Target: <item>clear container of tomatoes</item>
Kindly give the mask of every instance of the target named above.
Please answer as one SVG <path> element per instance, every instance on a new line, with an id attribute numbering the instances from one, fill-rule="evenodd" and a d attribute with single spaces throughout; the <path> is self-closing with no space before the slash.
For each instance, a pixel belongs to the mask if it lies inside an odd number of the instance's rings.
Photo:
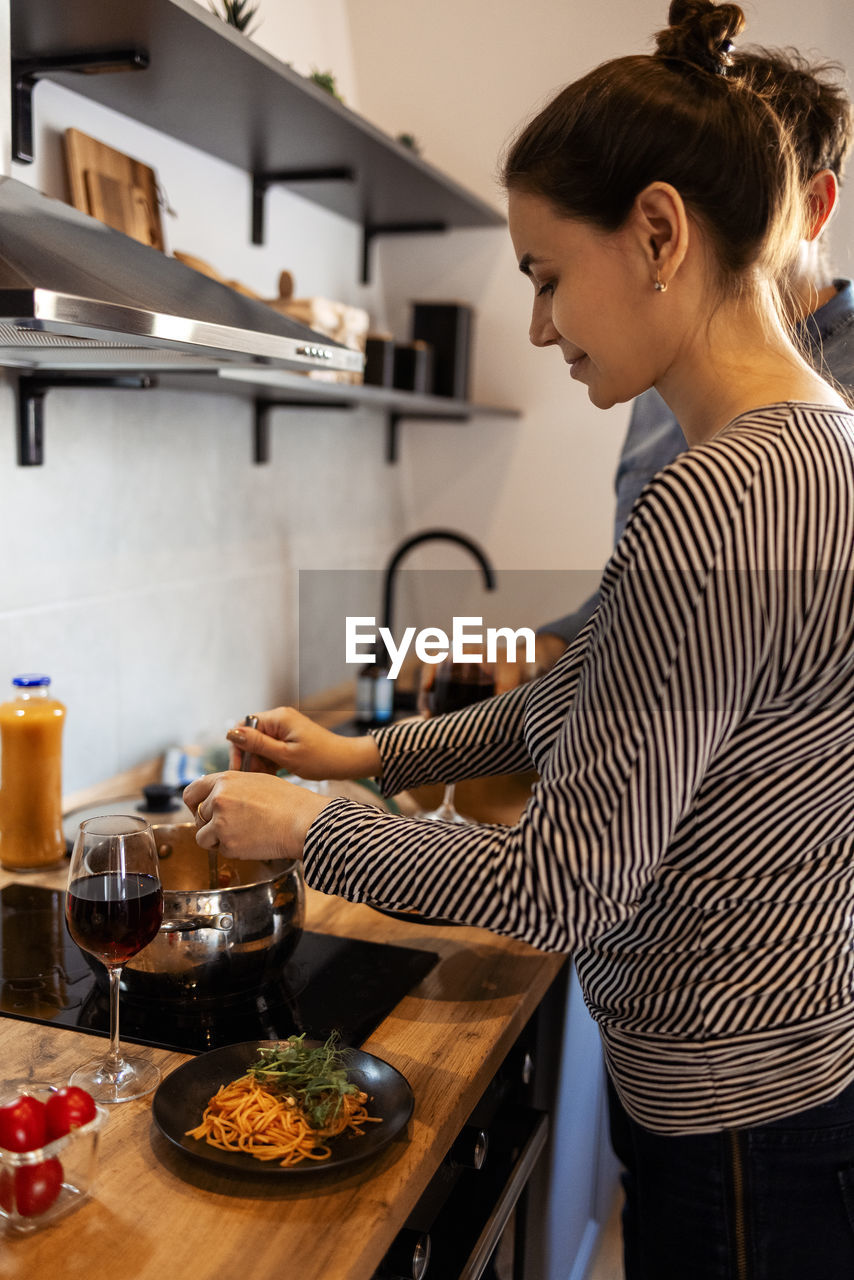
<path id="1" fill-rule="evenodd" d="M 0 1219 L 5 1219 L 5 1231 L 27 1233 L 48 1225 L 83 1203 L 90 1196 L 96 1173 L 100 1134 L 109 1117 L 107 1109 L 96 1104 L 85 1091 L 71 1087 L 28 1081 L 0 1085 Z"/>

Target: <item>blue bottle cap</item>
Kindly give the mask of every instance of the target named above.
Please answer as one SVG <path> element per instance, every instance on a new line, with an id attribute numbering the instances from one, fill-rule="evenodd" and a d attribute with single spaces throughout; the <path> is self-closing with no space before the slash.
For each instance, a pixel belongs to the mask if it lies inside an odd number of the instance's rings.
<path id="1" fill-rule="evenodd" d="M 23 674 L 13 678 L 12 683 L 14 686 L 27 688 L 47 686 L 52 682 L 49 676 L 41 674 Z"/>

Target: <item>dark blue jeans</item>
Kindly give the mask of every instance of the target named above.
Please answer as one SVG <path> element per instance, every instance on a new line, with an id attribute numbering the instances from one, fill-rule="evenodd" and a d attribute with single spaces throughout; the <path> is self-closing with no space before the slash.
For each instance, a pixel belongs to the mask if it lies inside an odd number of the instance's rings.
<path id="1" fill-rule="evenodd" d="M 749 1128 L 702 1135 L 668 1136 L 646 1130 L 627 1115 L 609 1081 L 609 1101 L 612 1145 L 624 1168 L 623 1236 L 626 1280 L 854 1280 L 854 1083 L 831 1102 L 774 1122 Z"/>

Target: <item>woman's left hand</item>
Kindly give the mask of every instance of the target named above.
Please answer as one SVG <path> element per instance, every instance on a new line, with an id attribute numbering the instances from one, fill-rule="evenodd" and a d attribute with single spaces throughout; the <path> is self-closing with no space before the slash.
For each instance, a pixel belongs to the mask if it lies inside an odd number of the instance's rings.
<path id="1" fill-rule="evenodd" d="M 228 771 L 203 776 L 189 785 L 183 793 L 184 802 L 194 814 L 197 826 L 196 841 L 204 849 L 219 848 L 225 856 L 241 859 L 301 858 L 306 834 L 314 819 L 328 803 L 328 799 L 269 774 Z"/>

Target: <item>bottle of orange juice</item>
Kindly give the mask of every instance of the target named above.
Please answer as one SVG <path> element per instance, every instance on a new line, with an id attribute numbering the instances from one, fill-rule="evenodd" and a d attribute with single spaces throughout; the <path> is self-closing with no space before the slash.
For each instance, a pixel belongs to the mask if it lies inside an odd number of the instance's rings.
<path id="1" fill-rule="evenodd" d="M 17 870 L 36 869 L 58 863 L 67 851 L 62 828 L 62 740 L 65 706 L 50 695 L 50 676 L 25 674 L 13 678 L 13 699 L 0 704 L 0 866 Z"/>

